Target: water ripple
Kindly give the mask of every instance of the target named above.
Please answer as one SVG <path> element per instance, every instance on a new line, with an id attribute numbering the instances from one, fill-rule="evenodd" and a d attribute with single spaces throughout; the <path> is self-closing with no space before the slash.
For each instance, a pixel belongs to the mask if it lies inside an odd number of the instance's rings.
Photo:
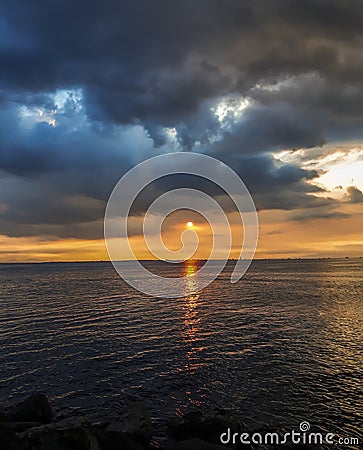
<path id="1" fill-rule="evenodd" d="M 85 264 L 0 265 L 0 338 L 1 342 L 0 367 L 1 407 L 6 407 L 36 389 L 43 389 L 49 394 L 58 414 L 80 411 L 98 419 L 113 416 L 118 404 L 126 395 L 141 397 L 147 402 L 155 417 L 164 420 L 176 413 L 180 414 L 196 406 L 207 409 L 214 406 L 237 409 L 248 427 L 271 425 L 295 426 L 305 420 L 331 432 L 359 437 L 362 427 L 362 371 L 363 259 L 345 260 L 255 261 L 247 275 L 236 285 L 228 284 L 232 265 L 211 285 L 202 292 L 177 299 L 163 299 L 146 297 L 125 285 L 108 263 Z M 193 267 L 173 266 L 169 276 L 177 276 L 186 270 L 191 274 Z"/>

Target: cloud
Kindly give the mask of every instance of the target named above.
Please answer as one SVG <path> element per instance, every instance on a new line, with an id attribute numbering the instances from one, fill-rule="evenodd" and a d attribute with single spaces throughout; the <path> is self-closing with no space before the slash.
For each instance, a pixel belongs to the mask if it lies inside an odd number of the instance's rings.
<path id="1" fill-rule="evenodd" d="M 323 157 L 332 141 L 362 139 L 363 45 L 363 11 L 358 0 L 347 3 L 342 0 L 293 2 L 285 0 L 227 1 L 208 0 L 175 2 L 156 0 L 88 2 L 87 8 L 82 1 L 44 2 L 19 2 L 5 2 L 0 26 L 0 232 L 9 235 L 43 235 L 96 238 L 102 235 L 102 219 L 105 203 L 115 183 L 130 168 L 147 157 L 172 151 L 194 151 L 212 155 L 232 166 L 247 184 L 259 209 L 302 210 L 304 215 L 332 214 L 339 202 L 328 197 L 317 184 L 320 172 L 306 168 L 309 161 Z M 279 160 L 278 152 L 287 149 L 294 153 L 304 152 L 303 157 L 288 162 Z M 347 191 L 348 200 L 359 204 L 361 191 Z M 165 181 L 155 186 L 152 195 L 167 187 Z M 201 183 L 183 178 L 179 183 L 192 183 L 201 188 Z M 143 212 L 146 204 L 141 202 L 134 214 Z M 221 193 L 212 188 L 213 196 Z"/>
<path id="2" fill-rule="evenodd" d="M 347 188 L 347 192 L 345 195 L 345 196 L 349 202 L 354 203 L 363 203 L 363 192 L 360 190 L 355 186 L 350 186 L 348 187 Z"/>
<path id="3" fill-rule="evenodd" d="M 349 214 L 338 211 L 330 210 L 329 205 L 324 207 L 318 210 L 304 209 L 306 210 L 298 210 L 295 212 L 291 213 L 288 219 L 291 221 L 295 221 L 299 222 L 304 221 L 308 221 L 316 219 L 343 219 L 351 217 Z"/>
<path id="4" fill-rule="evenodd" d="M 180 139 L 189 146 L 190 133 L 183 139 L 183 130 L 190 125 L 190 117 L 202 109 L 205 102 L 224 95 L 238 92 L 262 101 L 261 94 L 257 96 L 256 85 L 269 86 L 295 76 L 294 86 L 275 91 L 272 99 L 275 104 L 285 103 L 294 107 L 297 99 L 305 110 L 321 109 L 329 116 L 337 113 L 338 119 L 348 113 L 359 113 L 355 94 L 360 93 L 362 76 L 361 27 L 363 20 L 359 1 L 309 1 L 293 5 L 285 0 L 276 0 L 273 6 L 267 0 L 223 3 L 213 0 L 170 2 L 159 0 L 151 3 L 145 0 L 117 2 L 109 0 L 100 4 L 92 0 L 85 9 L 82 1 L 65 1 L 60 5 L 52 3 L 22 3 L 21 13 L 11 2 L 5 6 L 0 31 L 4 44 L 0 50 L 1 82 L 6 90 L 26 93 L 50 91 L 58 88 L 83 87 L 89 116 L 97 120 L 126 125 L 141 123 L 158 144 L 163 143 L 161 128 L 175 127 L 180 130 Z M 298 77 L 302 74 L 316 74 L 311 81 Z"/>

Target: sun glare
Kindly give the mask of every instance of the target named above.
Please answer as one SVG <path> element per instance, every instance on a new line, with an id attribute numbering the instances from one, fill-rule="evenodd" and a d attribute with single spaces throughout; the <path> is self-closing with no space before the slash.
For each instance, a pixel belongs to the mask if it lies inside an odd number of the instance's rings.
<path id="1" fill-rule="evenodd" d="M 194 222 L 188 221 L 190 222 L 186 222 L 188 223 L 186 224 L 188 228 L 192 228 L 194 224 L 192 223 Z"/>

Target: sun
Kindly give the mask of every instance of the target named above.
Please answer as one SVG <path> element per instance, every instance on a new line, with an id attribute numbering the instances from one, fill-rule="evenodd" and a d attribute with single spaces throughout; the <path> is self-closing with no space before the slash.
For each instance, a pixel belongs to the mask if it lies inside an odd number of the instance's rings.
<path id="1" fill-rule="evenodd" d="M 188 223 L 186 224 L 188 228 L 194 227 L 192 226 L 194 225 L 193 222 L 189 221 L 190 222 L 186 222 Z"/>

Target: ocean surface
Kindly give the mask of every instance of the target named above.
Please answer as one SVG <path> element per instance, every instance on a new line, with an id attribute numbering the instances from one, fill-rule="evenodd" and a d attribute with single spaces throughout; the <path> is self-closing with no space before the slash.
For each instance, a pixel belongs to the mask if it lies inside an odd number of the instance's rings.
<path id="1" fill-rule="evenodd" d="M 204 410 L 220 407 L 237 411 L 249 431 L 263 427 L 280 425 L 297 429 L 300 422 L 305 421 L 324 430 L 346 436 L 362 438 L 362 408 L 363 352 L 362 329 L 363 307 L 363 259 L 347 259 L 254 261 L 248 273 L 237 284 L 230 284 L 231 262 L 217 279 L 200 293 L 191 293 L 190 284 L 192 277 L 186 277 L 186 289 L 178 299 L 151 298 L 139 293 L 124 283 L 109 263 L 0 264 L 0 409 L 5 409 L 36 390 L 46 391 L 54 407 L 56 417 L 82 414 L 91 418 L 106 419 L 112 417 L 126 398 L 142 398 L 159 422 L 164 423 L 172 417 L 197 408 Z M 196 269 L 196 262 L 178 264 L 147 263 L 156 271 L 168 276 L 191 275 Z"/>

